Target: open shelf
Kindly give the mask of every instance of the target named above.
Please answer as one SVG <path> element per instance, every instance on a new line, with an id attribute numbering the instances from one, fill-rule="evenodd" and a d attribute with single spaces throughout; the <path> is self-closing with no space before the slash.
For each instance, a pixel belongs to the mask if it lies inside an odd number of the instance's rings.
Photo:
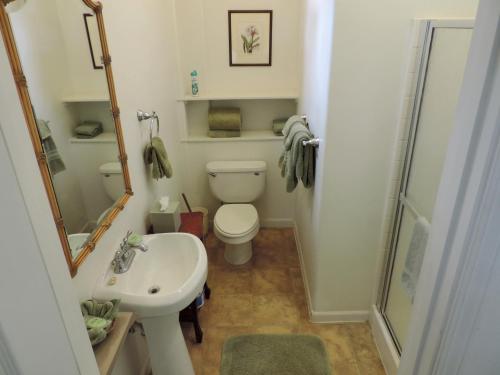
<path id="1" fill-rule="evenodd" d="M 221 100 L 219 101 L 236 100 L 298 100 L 299 97 L 298 93 L 283 93 L 279 94 L 272 94 L 240 95 L 211 95 L 209 94 L 197 96 L 186 95 L 177 99 L 179 102 L 202 101 Z"/>
<path id="2" fill-rule="evenodd" d="M 99 103 L 110 102 L 110 98 L 102 96 L 80 96 L 74 95 L 76 96 L 68 96 L 61 98 L 62 102 L 67 103 Z"/>
<path id="3" fill-rule="evenodd" d="M 116 133 L 112 132 L 104 132 L 100 134 L 93 138 L 83 138 L 71 137 L 69 140 L 70 143 L 117 143 Z"/>
<path id="4" fill-rule="evenodd" d="M 223 138 L 212 138 L 207 135 L 199 134 L 201 135 L 191 135 L 184 139 L 182 139 L 182 143 L 203 143 L 226 142 L 244 142 L 267 141 L 282 141 L 284 136 L 278 136 L 274 134 L 271 130 L 250 130 L 241 132 L 241 137 Z"/>

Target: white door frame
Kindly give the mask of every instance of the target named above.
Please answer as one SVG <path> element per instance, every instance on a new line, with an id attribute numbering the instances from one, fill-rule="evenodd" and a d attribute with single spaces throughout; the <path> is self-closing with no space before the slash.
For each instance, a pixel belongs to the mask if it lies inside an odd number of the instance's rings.
<path id="1" fill-rule="evenodd" d="M 474 278 L 475 264 L 489 255 L 492 250 L 480 242 L 488 233 L 483 233 L 479 230 L 487 219 L 500 221 L 500 212 L 488 212 L 489 205 L 483 203 L 492 193 L 500 194 L 500 185 L 491 174 L 500 166 L 498 151 L 500 136 L 498 118 L 500 97 L 491 84 L 500 73 L 494 66 L 498 64 L 500 32 L 500 3 L 496 0 L 482 0 L 480 4 L 457 111 L 455 130 L 450 142 L 433 216 L 431 231 L 422 269 L 423 278 L 419 281 L 409 333 L 410 340 L 404 349 L 398 374 L 405 375 L 453 374 L 458 373 L 458 367 L 449 367 L 459 350 L 465 350 L 465 346 L 458 348 L 448 344 L 452 334 L 460 332 L 465 336 L 472 329 L 472 325 L 463 326 L 462 313 L 480 308 L 472 303 L 473 299 L 465 298 L 465 293 L 471 286 L 479 297 L 486 287 L 480 278 Z M 484 277 L 488 277 L 488 270 L 482 270 Z"/>

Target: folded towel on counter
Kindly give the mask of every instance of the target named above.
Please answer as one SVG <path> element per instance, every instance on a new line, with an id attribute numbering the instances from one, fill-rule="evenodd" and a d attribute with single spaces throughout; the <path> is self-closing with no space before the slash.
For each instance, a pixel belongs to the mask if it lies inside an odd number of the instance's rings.
<path id="1" fill-rule="evenodd" d="M 56 174 L 65 170 L 66 168 L 64 163 L 59 153 L 56 145 L 54 141 L 47 121 L 41 119 L 37 119 L 37 125 L 43 149 L 46 156 L 49 169 L 52 175 L 56 175 Z"/>
<path id="2" fill-rule="evenodd" d="M 114 319 L 116 318 L 119 309 L 120 299 L 115 299 L 105 302 L 101 302 L 91 299 L 80 303 L 80 306 L 89 337 L 93 346 L 101 342 L 105 339 Z"/>
<path id="3" fill-rule="evenodd" d="M 414 225 L 412 234 L 408 250 L 406 257 L 404 269 L 401 276 L 401 282 L 409 297 L 411 298 L 412 302 L 415 295 L 417 283 L 418 281 L 427 243 L 430 224 L 424 217 L 418 217 Z"/>
<path id="4" fill-rule="evenodd" d="M 89 139 L 95 137 L 103 132 L 103 127 L 101 122 L 93 121 L 85 121 L 75 128 L 76 137 L 79 138 Z"/>
<path id="5" fill-rule="evenodd" d="M 239 108 L 209 108 L 208 118 L 209 130 L 241 130 L 242 119 L 241 118 L 241 112 Z"/>
<path id="6" fill-rule="evenodd" d="M 287 192 L 292 192 L 296 187 L 300 179 L 303 183 L 304 187 L 308 188 L 312 187 L 314 183 L 315 163 L 315 156 L 314 147 L 310 145 L 303 146 L 302 142 L 314 138 L 308 129 L 304 120 L 299 116 L 292 116 L 287 121 L 283 129 L 284 141 L 284 148 L 279 160 L 279 165 L 281 168 L 281 175 L 286 179 L 286 188 Z"/>
<path id="7" fill-rule="evenodd" d="M 275 134 L 281 136 L 283 135 L 283 130 L 287 120 L 286 118 L 282 118 L 278 119 L 274 119 L 273 122 L 272 126 L 272 130 L 274 133 Z"/>
<path id="8" fill-rule="evenodd" d="M 241 135 L 241 131 L 239 130 L 209 130 L 208 132 L 208 136 L 214 138 L 223 138 L 240 137 Z"/>
<path id="9" fill-rule="evenodd" d="M 169 178 L 171 177 L 173 173 L 171 164 L 170 164 L 166 150 L 162 140 L 158 137 L 153 137 L 151 143 L 148 143 L 144 151 L 144 158 L 147 165 L 152 164 L 152 174 L 153 178 L 157 180 L 164 177 Z"/>

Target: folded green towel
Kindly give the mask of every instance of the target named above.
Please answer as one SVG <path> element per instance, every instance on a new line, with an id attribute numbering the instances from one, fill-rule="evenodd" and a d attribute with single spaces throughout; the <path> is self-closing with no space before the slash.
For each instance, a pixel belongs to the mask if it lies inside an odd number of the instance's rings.
<path id="1" fill-rule="evenodd" d="M 277 135 L 282 136 L 283 134 L 282 132 L 285 126 L 287 119 L 285 118 L 279 118 L 281 119 L 277 119 L 273 120 L 272 128 L 273 132 Z"/>
<path id="2" fill-rule="evenodd" d="M 281 168 L 281 174 L 286 180 L 286 188 L 287 192 L 292 192 L 296 187 L 300 179 L 306 188 L 312 187 L 314 183 L 315 163 L 315 154 L 314 147 L 309 145 L 303 146 L 302 142 L 313 138 L 303 119 L 299 116 L 292 116 L 287 122 L 283 130 L 284 140 L 284 149 L 279 160 L 279 165 Z"/>
<path id="3" fill-rule="evenodd" d="M 242 121 L 241 116 L 241 112 L 239 108 L 211 108 L 209 111 L 208 118 L 209 130 L 240 130 Z"/>
<path id="4" fill-rule="evenodd" d="M 101 302 L 92 299 L 81 302 L 80 306 L 89 337 L 93 346 L 103 341 L 106 337 L 109 329 L 118 312 L 120 302 L 119 298 L 104 302 Z"/>
<path id="5" fill-rule="evenodd" d="M 93 138 L 102 133 L 103 132 L 103 128 L 102 123 L 95 121 L 85 121 L 75 128 L 76 137 L 79 138 Z"/>
<path id="6" fill-rule="evenodd" d="M 241 135 L 241 131 L 239 130 L 209 130 L 208 132 L 208 136 L 214 138 L 223 138 L 240 137 Z"/>
<path id="7" fill-rule="evenodd" d="M 37 119 L 37 126 L 38 130 L 41 140 L 43 149 L 46 156 L 49 169 L 52 175 L 54 175 L 65 170 L 66 168 L 64 163 L 59 153 L 56 145 L 52 137 L 50 129 L 48 125 L 49 122 L 41 119 Z"/>
<path id="8" fill-rule="evenodd" d="M 164 177 L 169 178 L 171 177 L 173 173 L 171 165 L 169 161 L 167 153 L 162 140 L 158 137 L 154 137 L 150 144 L 149 142 L 144 151 L 144 158 L 147 165 L 152 164 L 152 172 L 153 178 L 157 180 Z"/>

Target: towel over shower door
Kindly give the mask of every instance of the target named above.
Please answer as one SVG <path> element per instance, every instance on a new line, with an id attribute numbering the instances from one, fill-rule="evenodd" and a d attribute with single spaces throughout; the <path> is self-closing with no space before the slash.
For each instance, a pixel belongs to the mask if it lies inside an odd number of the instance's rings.
<path id="1" fill-rule="evenodd" d="M 393 228 L 391 249 L 387 262 L 384 288 L 379 306 L 381 312 L 397 347 L 400 353 L 405 342 L 412 310 L 413 293 L 402 281 L 402 276 L 408 261 L 409 251 L 417 220 L 430 223 L 449 139 L 453 129 L 455 112 L 465 68 L 472 32 L 471 28 L 442 26 L 429 22 L 418 86 L 403 175 Z M 419 255 L 423 257 L 423 246 Z M 412 253 L 416 249 L 412 246 Z"/>

